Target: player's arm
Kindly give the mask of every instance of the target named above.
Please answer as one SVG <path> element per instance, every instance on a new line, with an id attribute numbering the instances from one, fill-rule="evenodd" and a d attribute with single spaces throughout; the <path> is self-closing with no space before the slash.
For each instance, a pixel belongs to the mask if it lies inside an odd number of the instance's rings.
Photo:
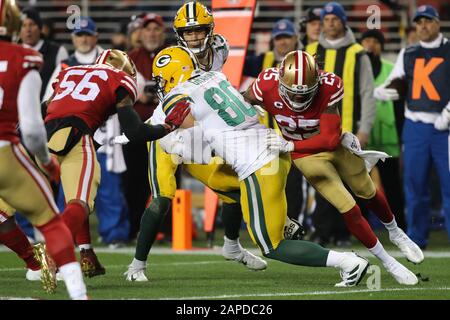
<path id="1" fill-rule="evenodd" d="M 40 109 L 40 93 L 42 81 L 38 71 L 33 69 L 27 72 L 22 81 L 19 87 L 17 105 L 18 103 L 18 109 L 19 125 L 21 130 L 22 140 L 27 149 L 40 161 L 52 180 L 58 183 L 60 171 L 59 166 L 55 158 L 51 157 L 47 145 L 47 137 L 45 128 Z"/>
<path id="2" fill-rule="evenodd" d="M 116 106 L 119 120 L 121 128 L 129 140 L 150 141 L 156 140 L 170 133 L 174 128 L 167 124 L 152 125 L 142 122 L 139 116 L 133 108 L 134 101 L 126 89 L 119 87 L 116 92 L 117 101 Z"/>
<path id="3" fill-rule="evenodd" d="M 47 146 L 46 132 L 40 110 L 39 95 L 42 84 L 41 78 L 37 70 L 30 70 L 24 77 L 19 87 L 18 98 L 18 108 L 19 124 L 21 129 L 22 139 L 24 144 L 30 152 L 38 158 L 42 163 L 46 163 L 49 161 L 50 157 Z"/>

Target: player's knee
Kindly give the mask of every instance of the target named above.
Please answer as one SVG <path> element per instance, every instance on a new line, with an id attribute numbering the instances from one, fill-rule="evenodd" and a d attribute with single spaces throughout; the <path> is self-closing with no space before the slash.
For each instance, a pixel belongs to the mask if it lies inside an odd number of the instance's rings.
<path id="1" fill-rule="evenodd" d="M 170 198 L 162 197 L 158 197 L 153 199 L 152 200 L 148 208 L 148 209 L 145 210 L 145 214 L 148 214 L 156 217 L 157 218 L 161 218 L 165 216 L 168 211 L 169 211 L 172 200 Z"/>

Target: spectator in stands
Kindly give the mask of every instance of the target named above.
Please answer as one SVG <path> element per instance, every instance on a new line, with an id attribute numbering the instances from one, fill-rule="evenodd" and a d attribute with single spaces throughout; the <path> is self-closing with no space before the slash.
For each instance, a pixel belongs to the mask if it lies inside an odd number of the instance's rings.
<path id="1" fill-rule="evenodd" d="M 50 19 L 42 19 L 42 27 L 41 31 L 42 39 L 52 41 L 54 41 L 54 28 L 53 21 Z"/>
<path id="2" fill-rule="evenodd" d="M 273 50 L 267 52 L 257 56 L 247 57 L 245 62 L 244 71 L 244 75 L 256 78 L 261 71 L 267 68 L 273 67 L 277 67 L 287 53 L 294 50 L 299 49 L 302 47 L 299 41 L 298 35 L 294 25 L 289 19 L 280 19 L 273 26 L 271 38 Z"/>
<path id="3" fill-rule="evenodd" d="M 300 21 L 300 28 L 301 42 L 305 48 L 309 43 L 318 41 L 321 30 L 320 15 L 322 9 L 317 7 L 311 7 L 305 11 L 304 15 Z"/>
<path id="4" fill-rule="evenodd" d="M 20 38 L 24 47 L 28 47 L 40 52 L 44 58 L 44 63 L 40 71 L 40 73 L 42 80 L 42 86 L 40 98 L 42 98 L 45 92 L 45 89 L 55 67 L 60 64 L 63 60 L 68 58 L 68 52 L 64 47 L 42 38 L 41 31 L 42 33 L 43 24 L 38 11 L 34 7 L 30 7 L 23 10 L 22 13 L 24 17 L 20 32 Z"/>
<path id="5" fill-rule="evenodd" d="M 393 70 L 384 84 L 375 88 L 374 95 L 381 100 L 395 100 L 404 95 L 406 100 L 405 119 L 403 131 L 403 152 L 405 197 L 406 201 L 408 234 L 422 249 L 428 245 L 428 237 L 430 226 L 430 199 L 429 184 L 430 170 L 433 165 L 439 176 L 442 198 L 442 210 L 444 214 L 447 231 L 450 238 L 450 182 L 449 159 L 450 91 L 450 43 L 440 31 L 440 20 L 437 11 L 430 5 L 419 6 L 413 19 L 419 39 L 418 43 L 401 50 L 398 57 Z"/>
<path id="6" fill-rule="evenodd" d="M 384 191 L 394 214 L 399 227 L 405 228 L 404 213 L 404 197 L 400 174 L 401 170 L 400 165 L 400 134 L 404 119 L 403 112 L 403 101 L 395 101 L 397 102 L 377 100 L 376 105 L 377 110 L 375 119 L 369 139 L 367 149 L 383 151 L 392 156 L 383 162 L 379 162 L 376 167 L 372 170 L 371 175 L 378 188 Z M 362 33 L 361 44 L 367 52 L 371 62 L 372 70 L 375 81 L 375 86 L 381 85 L 387 79 L 393 68 L 393 63 L 385 59 L 381 58 L 385 40 L 383 33 L 375 28 Z M 374 170 L 378 171 L 381 181 L 377 181 Z"/>
<path id="7" fill-rule="evenodd" d="M 342 78 L 345 92 L 340 112 L 342 119 L 342 130 L 355 133 L 361 142 L 362 148 L 367 145 L 374 120 L 376 111 L 376 102 L 373 96 L 374 80 L 370 61 L 362 46 L 356 42 L 354 35 L 347 23 L 347 18 L 344 8 L 337 2 L 326 3 L 321 13 L 322 31 L 317 42 L 312 43 L 306 46 L 306 51 L 313 55 L 317 54 L 316 59 L 323 70 L 335 73 Z M 316 209 L 313 215 L 313 222 L 316 229 L 313 240 L 325 245 L 333 239 L 336 245 L 348 246 L 350 242 L 349 234 L 340 213 L 316 192 Z"/>
<path id="8" fill-rule="evenodd" d="M 130 21 L 127 26 L 127 43 L 128 51 L 131 51 L 140 47 L 141 46 L 140 39 L 140 33 L 142 25 L 142 17 L 146 15 L 145 14 L 141 14 L 139 15 L 135 15 L 131 17 Z"/>
<path id="9" fill-rule="evenodd" d="M 161 16 L 153 13 L 149 13 L 142 17 L 140 29 L 140 39 L 141 47 L 133 50 L 128 54 L 134 62 L 138 71 L 138 87 L 144 87 L 144 92 L 139 98 L 134 107 L 137 112 L 143 121 L 147 120 L 152 114 L 158 103 L 158 99 L 156 93 L 156 84 L 152 79 L 152 67 L 153 59 L 161 49 L 165 47 L 165 25 Z M 128 169 L 124 176 L 124 189 L 129 208 L 130 222 L 130 239 L 134 239 L 137 235 L 139 229 L 140 219 L 145 209 L 150 193 L 150 188 L 147 175 L 142 173 L 148 172 L 148 154 L 146 142 L 131 142 L 124 146 L 124 153 L 126 164 Z"/>
<path id="10" fill-rule="evenodd" d="M 417 29 L 413 26 L 412 26 L 408 28 L 406 34 L 407 40 L 406 38 L 407 46 L 409 46 L 418 42 L 419 42 L 419 39 L 416 30 Z"/>
<path id="11" fill-rule="evenodd" d="M 127 40 L 127 23 L 121 23 L 119 27 L 114 33 L 111 38 L 111 46 L 113 49 L 117 49 L 123 51 L 127 51 L 128 47 Z"/>

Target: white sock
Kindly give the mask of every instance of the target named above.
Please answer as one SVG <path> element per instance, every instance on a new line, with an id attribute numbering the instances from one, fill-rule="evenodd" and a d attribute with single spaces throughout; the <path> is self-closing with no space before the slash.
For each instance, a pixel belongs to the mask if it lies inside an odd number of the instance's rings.
<path id="1" fill-rule="evenodd" d="M 376 245 L 372 248 L 368 249 L 370 252 L 380 260 L 381 260 L 383 264 L 388 264 L 395 260 L 393 257 L 388 254 L 382 245 L 378 239 Z"/>
<path id="2" fill-rule="evenodd" d="M 85 285 L 83 279 L 81 268 L 78 262 L 72 262 L 59 267 L 59 271 L 61 275 L 64 280 L 67 290 L 71 299 L 76 300 L 86 300 L 88 299 Z"/>
<path id="3" fill-rule="evenodd" d="M 146 267 L 146 261 L 141 261 L 135 258 L 133 258 L 133 260 L 131 264 L 131 265 L 137 269 L 147 268 Z"/>
<path id="4" fill-rule="evenodd" d="M 77 247 L 80 249 L 80 250 L 82 249 L 86 249 L 84 250 L 90 249 L 92 248 L 91 244 L 82 244 Z"/>
<path id="5" fill-rule="evenodd" d="M 241 247 L 239 242 L 239 238 L 238 238 L 235 240 L 228 239 L 225 235 L 224 238 L 224 246 L 227 252 L 230 253 L 236 253 L 241 251 Z"/>
<path id="6" fill-rule="evenodd" d="M 328 267 L 339 267 L 346 256 L 346 254 L 345 253 L 332 250 L 330 250 L 327 258 L 326 265 Z"/>
<path id="7" fill-rule="evenodd" d="M 396 232 L 398 229 L 397 222 L 396 224 L 395 216 L 392 221 L 388 223 L 383 223 L 386 228 L 389 232 L 389 233 L 394 232 Z"/>

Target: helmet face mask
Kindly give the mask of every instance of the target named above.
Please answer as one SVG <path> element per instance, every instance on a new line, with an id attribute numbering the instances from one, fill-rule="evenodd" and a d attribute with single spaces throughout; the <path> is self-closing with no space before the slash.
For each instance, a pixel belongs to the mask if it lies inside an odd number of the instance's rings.
<path id="1" fill-rule="evenodd" d="M 206 7 L 198 2 L 187 2 L 178 11 L 174 19 L 173 27 L 177 38 L 178 44 L 187 48 L 197 55 L 203 55 L 211 45 L 213 36 L 214 23 L 213 16 Z M 191 40 L 191 39 L 186 40 L 186 33 L 196 33 L 204 31 L 205 35 L 204 39 Z"/>
<path id="2" fill-rule="evenodd" d="M 291 110 L 298 112 L 302 112 L 310 107 L 319 87 L 319 82 L 318 67 L 314 58 L 309 54 L 303 51 L 298 50 L 296 51 L 292 51 L 287 54 L 280 65 L 279 72 L 279 92 L 280 96 Z"/>
<path id="3" fill-rule="evenodd" d="M 157 92 L 158 98 L 162 101 L 169 92 L 179 84 L 184 82 L 195 76 L 199 75 L 201 72 L 200 66 L 196 57 L 191 51 L 181 46 L 175 46 L 166 48 L 160 51 L 154 59 L 152 68 L 153 78 L 156 82 L 157 86 Z"/>

